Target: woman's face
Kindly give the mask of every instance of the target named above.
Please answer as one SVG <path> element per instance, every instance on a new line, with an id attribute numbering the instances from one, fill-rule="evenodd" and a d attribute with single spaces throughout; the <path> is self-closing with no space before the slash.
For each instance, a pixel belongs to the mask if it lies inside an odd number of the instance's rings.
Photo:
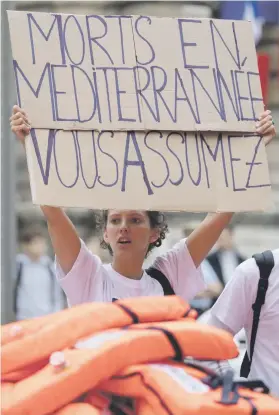
<path id="1" fill-rule="evenodd" d="M 42 237 L 41 236 L 37 236 L 33 238 L 32 239 L 29 243 L 24 245 L 24 251 L 25 251 L 27 255 L 36 260 L 40 259 L 43 255 L 46 255 L 47 251 L 47 244 L 46 240 Z"/>
<path id="2" fill-rule="evenodd" d="M 104 241 L 111 246 L 114 256 L 126 254 L 127 255 L 140 255 L 145 256 L 150 243 L 154 243 L 159 237 L 159 230 L 150 226 L 150 221 L 146 211 L 136 210 L 109 210 L 108 215 L 107 222 L 104 234 Z"/>

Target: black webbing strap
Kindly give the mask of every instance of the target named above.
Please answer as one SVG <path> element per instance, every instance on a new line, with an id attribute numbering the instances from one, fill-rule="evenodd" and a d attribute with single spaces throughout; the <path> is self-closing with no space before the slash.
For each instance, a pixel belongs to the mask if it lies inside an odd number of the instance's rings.
<path id="1" fill-rule="evenodd" d="M 17 271 L 16 279 L 13 294 L 14 294 L 13 303 L 13 310 L 15 314 L 16 315 L 18 311 L 17 300 L 19 288 L 21 284 L 22 273 L 22 269 L 23 265 L 22 262 L 18 262 L 17 265 L 18 266 Z"/>
<path id="2" fill-rule="evenodd" d="M 254 350 L 257 333 L 260 317 L 261 309 L 265 301 L 266 294 L 268 287 L 268 280 L 272 270 L 274 266 L 274 259 L 273 255 L 271 251 L 267 251 L 253 256 L 259 269 L 260 275 L 258 286 L 257 294 L 255 302 L 252 306 L 253 312 L 253 321 L 251 334 L 250 347 L 250 360 L 246 351 L 241 367 L 240 373 L 241 377 L 247 378 L 250 372 L 251 366 Z"/>
<path id="3" fill-rule="evenodd" d="M 147 269 L 146 272 L 150 277 L 158 281 L 162 287 L 164 292 L 164 295 L 175 295 L 175 293 L 167 277 L 159 270 L 153 267 L 151 267 Z"/>
<path id="4" fill-rule="evenodd" d="M 246 400 L 249 404 L 251 408 L 251 415 L 258 415 L 258 410 L 253 401 L 252 398 L 246 396 L 242 396 L 242 398 Z"/>
<path id="5" fill-rule="evenodd" d="M 224 405 L 233 405 L 237 404 L 239 397 L 238 391 L 235 387 L 233 377 L 234 379 L 234 373 L 232 370 L 228 370 L 222 377 L 222 385 L 221 398 L 218 402 Z"/>
<path id="6" fill-rule="evenodd" d="M 228 371 L 222 378 L 222 385 L 219 385 L 222 387 L 221 392 L 221 398 L 217 403 L 224 405 L 236 405 L 240 399 L 246 400 L 249 404 L 251 408 L 251 415 L 258 415 L 258 410 L 255 404 L 252 399 L 248 396 L 239 392 L 239 387 L 246 388 L 253 390 L 258 386 L 266 386 L 260 382 L 255 381 L 253 385 L 248 381 L 245 385 L 244 382 L 233 381 L 234 374 L 233 371 Z"/>
<path id="7" fill-rule="evenodd" d="M 166 329 L 160 327 L 152 326 L 148 326 L 150 327 L 146 327 L 146 329 L 155 330 L 161 331 L 167 338 L 169 341 L 175 353 L 173 360 L 178 361 L 180 362 L 184 360 L 184 358 L 182 350 L 177 340 L 173 334 L 169 331 Z"/>
<path id="8" fill-rule="evenodd" d="M 118 303 L 117 299 L 116 301 L 113 302 L 113 304 L 117 305 L 119 307 L 124 311 L 131 317 L 133 324 L 138 324 L 140 322 L 138 316 L 129 308 L 125 305 Z"/>

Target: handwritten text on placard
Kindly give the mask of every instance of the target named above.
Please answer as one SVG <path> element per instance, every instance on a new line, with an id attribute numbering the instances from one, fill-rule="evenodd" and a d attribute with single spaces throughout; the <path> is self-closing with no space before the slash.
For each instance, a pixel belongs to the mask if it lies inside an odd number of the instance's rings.
<path id="1" fill-rule="evenodd" d="M 209 19 L 159 18 L 144 16 L 104 16 L 90 15 L 84 16 L 38 13 L 8 12 L 13 49 L 13 62 L 19 105 L 33 107 L 30 116 L 34 127 L 72 129 L 140 129 L 184 130 L 253 131 L 254 123 L 263 107 L 259 74 L 251 26 L 249 22 L 214 20 Z M 12 41 L 20 35 L 20 42 Z"/>
<path id="2" fill-rule="evenodd" d="M 235 134 L 210 133 L 154 132 L 118 132 L 104 131 L 100 132 L 86 131 L 38 130 L 33 129 L 29 138 L 29 164 L 36 179 L 35 187 L 33 193 L 36 200 L 36 194 L 45 203 L 52 203 L 53 196 L 65 206 L 73 206 L 101 208 L 111 207 L 112 200 L 114 208 L 125 208 L 128 204 L 130 208 L 177 210 L 189 205 L 198 210 L 208 210 L 210 205 L 214 209 L 219 202 L 225 210 L 230 210 L 237 205 L 240 210 L 250 197 L 252 209 L 252 201 L 257 194 L 256 189 L 270 188 L 264 148 L 261 137 L 253 135 L 242 136 Z M 204 201 L 210 194 L 214 195 L 211 201 Z M 221 197 L 218 201 L 217 192 Z"/>

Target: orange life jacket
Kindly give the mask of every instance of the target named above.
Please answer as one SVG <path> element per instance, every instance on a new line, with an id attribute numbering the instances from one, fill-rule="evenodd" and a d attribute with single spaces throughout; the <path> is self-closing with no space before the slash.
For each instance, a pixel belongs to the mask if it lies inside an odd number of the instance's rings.
<path id="1" fill-rule="evenodd" d="M 53 364 L 58 355 L 52 355 L 50 363 L 32 375 L 14 384 L 11 394 L 11 398 L 6 400 L 2 409 L 2 415 L 46 415 L 68 404 L 84 393 L 95 387 L 101 382 L 116 374 L 127 366 L 139 363 L 161 361 L 169 358 L 181 361 L 186 355 L 199 359 L 213 360 L 230 359 L 238 356 L 238 351 L 231 335 L 222 330 L 198 323 L 192 320 L 133 325 L 126 329 L 110 330 L 82 339 L 76 344 L 74 349 L 65 349 L 62 354 L 63 358 L 61 366 Z M 69 336 L 66 331 L 60 332 L 54 331 L 57 336 L 65 336 L 68 342 Z M 51 337 L 47 340 L 51 343 L 49 349 L 53 350 L 52 343 L 57 344 L 56 338 Z M 19 366 L 23 368 L 26 364 L 18 358 Z M 20 353 L 25 358 L 25 349 Z M 85 324 L 90 325 L 88 318 Z M 72 336 L 69 342 L 72 343 Z"/>
<path id="2" fill-rule="evenodd" d="M 106 329 L 126 326 L 133 323 L 176 320 L 186 316 L 194 318 L 196 315 L 187 303 L 178 296 L 170 296 L 166 297 L 142 297 L 117 301 L 113 303 L 90 303 L 81 305 L 44 317 L 2 326 L 2 361 L 1 370 L 2 376 L 39 362 L 49 357 L 52 352 L 73 346 L 78 339 Z"/>
<path id="3" fill-rule="evenodd" d="M 139 399 L 137 400 L 136 401 L 136 411 L 135 409 L 136 415 L 159 415 L 154 412 L 154 408 L 145 400 L 143 399 Z"/>
<path id="4" fill-rule="evenodd" d="M 73 403 L 68 405 L 54 413 L 52 414 L 55 415 L 103 415 L 103 411 L 87 403 L 82 402 L 80 403 Z"/>
<path id="5" fill-rule="evenodd" d="M 104 409 L 102 410 L 106 411 L 108 407 L 112 414 L 121 415 L 137 415 L 136 410 L 136 401 L 133 399 L 120 396 L 107 394 L 108 393 L 92 390 L 86 394 L 83 401 Z"/>
<path id="6" fill-rule="evenodd" d="M 109 408 L 112 402 L 112 398 L 108 395 L 101 393 L 101 392 L 93 390 L 81 397 L 75 402 L 71 403 L 67 405 L 61 409 L 53 413 L 53 415 L 113 415 L 113 412 Z"/>
<path id="7" fill-rule="evenodd" d="M 265 393 L 257 392 L 253 389 L 262 385 L 257 381 L 234 382 L 229 372 L 223 376 L 217 376 L 213 371 L 178 363 L 165 362 L 158 364 L 151 364 L 137 365 L 127 368 L 122 372 L 99 386 L 100 390 L 116 395 L 128 396 L 136 399 L 136 411 L 138 415 L 224 415 L 249 415 L 253 414 L 264 415 L 274 415 L 279 414 L 279 400 Z"/>
<path id="8" fill-rule="evenodd" d="M 1 377 L 1 381 L 4 382 L 10 382 L 15 383 L 28 377 L 31 376 L 44 367 L 48 364 L 49 359 L 44 359 L 37 362 L 33 363 L 22 368 L 18 370 L 7 373 L 2 375 Z"/>

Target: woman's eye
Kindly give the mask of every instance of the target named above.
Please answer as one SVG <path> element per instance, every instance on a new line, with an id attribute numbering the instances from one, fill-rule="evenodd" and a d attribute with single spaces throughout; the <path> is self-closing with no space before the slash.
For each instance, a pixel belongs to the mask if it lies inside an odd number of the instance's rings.
<path id="1" fill-rule="evenodd" d="M 139 223 L 141 222 L 139 218 L 132 218 L 132 223 L 140 224 Z"/>
<path id="2" fill-rule="evenodd" d="M 113 220 L 112 218 L 110 222 L 113 224 L 118 224 L 119 223 L 119 219 L 115 218 Z"/>

